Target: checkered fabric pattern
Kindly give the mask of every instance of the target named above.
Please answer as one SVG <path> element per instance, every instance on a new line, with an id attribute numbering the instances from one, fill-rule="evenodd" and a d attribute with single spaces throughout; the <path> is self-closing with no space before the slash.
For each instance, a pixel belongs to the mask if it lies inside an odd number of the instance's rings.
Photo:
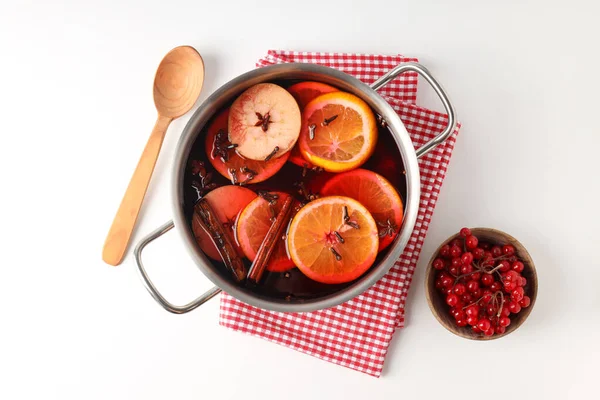
<path id="1" fill-rule="evenodd" d="M 389 344 L 396 329 L 404 327 L 405 301 L 422 246 L 454 146 L 460 126 L 459 123 L 450 138 L 420 160 L 421 186 L 422 191 L 416 224 L 405 250 L 390 271 L 370 289 L 344 304 L 331 308 L 308 313 L 282 313 L 263 310 L 243 303 L 226 294 L 221 296 L 220 324 L 231 329 L 254 335 L 336 364 L 344 366 L 376 377 L 380 377 Z M 417 79 L 416 75 L 406 74 L 379 91 L 400 116 L 417 148 L 443 130 L 447 123 L 447 116 L 415 105 Z M 353 75 L 370 84 L 388 70 L 402 62 L 417 60 L 398 56 L 389 56 L 278 51 L 269 51 L 268 55 L 256 63 L 259 67 L 276 63 L 293 62 L 312 62 L 336 68 Z"/>

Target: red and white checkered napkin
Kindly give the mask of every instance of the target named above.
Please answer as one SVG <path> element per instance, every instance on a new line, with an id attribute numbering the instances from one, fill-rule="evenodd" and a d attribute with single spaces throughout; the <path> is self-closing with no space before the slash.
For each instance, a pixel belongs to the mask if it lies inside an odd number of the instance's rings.
<path id="1" fill-rule="evenodd" d="M 284 313 L 267 311 L 245 304 L 226 294 L 221 296 L 220 324 L 235 330 L 255 335 L 331 362 L 375 376 L 380 376 L 388 346 L 396 329 L 404 326 L 404 308 L 406 297 L 430 221 L 454 146 L 460 126 L 459 124 L 449 139 L 419 161 L 420 166 L 422 191 L 416 225 L 404 252 L 389 272 L 370 289 L 344 304 L 328 309 L 307 313 Z M 447 116 L 415 105 L 416 98 L 417 76 L 413 74 L 404 74 L 379 91 L 400 116 L 417 148 L 443 130 L 447 123 Z M 269 51 L 268 55 L 257 63 L 259 67 L 276 63 L 295 62 L 312 62 L 339 69 L 357 77 L 366 83 L 372 83 L 385 72 L 400 63 L 417 60 L 398 56 L 390 56 L 274 51 Z"/>

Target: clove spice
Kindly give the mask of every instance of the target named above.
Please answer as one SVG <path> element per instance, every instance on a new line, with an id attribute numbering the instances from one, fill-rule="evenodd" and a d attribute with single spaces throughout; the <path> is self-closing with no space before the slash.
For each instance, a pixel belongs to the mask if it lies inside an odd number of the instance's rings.
<path id="1" fill-rule="evenodd" d="M 329 118 L 325 118 L 323 122 L 322 123 L 323 126 L 327 126 L 332 122 L 339 116 L 336 114 Z"/>
<path id="2" fill-rule="evenodd" d="M 309 130 L 309 138 L 310 140 L 314 140 L 315 136 L 316 124 L 312 124 L 308 126 Z"/>
<path id="3" fill-rule="evenodd" d="M 337 261 L 341 261 L 342 259 L 341 255 L 334 249 L 336 248 L 330 247 L 330 250 L 334 255 Z"/>
<path id="4" fill-rule="evenodd" d="M 273 150 L 264 160 L 264 161 L 268 161 L 274 157 L 277 152 L 278 152 L 280 148 L 277 146 L 275 146 Z"/>

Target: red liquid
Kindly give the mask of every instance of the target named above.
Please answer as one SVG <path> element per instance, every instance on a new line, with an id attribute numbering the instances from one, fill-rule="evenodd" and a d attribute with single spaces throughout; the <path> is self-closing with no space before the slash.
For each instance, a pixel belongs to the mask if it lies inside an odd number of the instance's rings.
<path id="1" fill-rule="evenodd" d="M 243 289 L 270 299 L 278 299 L 294 303 L 298 303 L 304 300 L 325 297 L 353 284 L 353 282 L 338 285 L 324 284 L 309 279 L 296 268 L 283 272 L 265 272 L 259 285 L 253 286 L 242 284 Z M 395 141 L 387 127 L 380 127 L 377 145 L 373 154 L 366 163 L 359 167 L 373 171 L 383 176 L 394 186 L 404 203 L 406 198 L 406 182 L 402 160 Z M 274 176 L 259 183 L 246 185 L 247 188 L 256 192 L 260 190 L 285 192 L 290 194 L 302 202 L 306 202 L 306 198 L 298 193 L 298 187 L 293 184 L 302 180 L 309 191 L 316 192 L 326 179 L 334 174 L 325 172 L 316 173 L 308 171 L 303 178 L 303 168 L 288 161 Z M 187 168 L 184 180 L 184 210 L 191 230 L 191 223 L 194 205 L 198 199 L 198 194 L 192 185 L 192 181 L 198 178 L 193 176 L 189 166 L 192 160 L 204 161 L 206 170 L 213 173 L 213 181 L 219 186 L 232 184 L 232 182 L 224 177 L 213 168 L 206 155 L 205 145 L 207 130 L 203 129 L 197 137 L 188 157 Z M 221 263 L 213 261 L 215 270 L 219 272 L 223 278 L 233 281 Z M 381 260 L 393 245 L 379 253 L 376 260 L 371 269 L 378 265 Z M 290 86 L 293 82 L 273 82 L 285 87 Z M 246 259 L 248 267 L 251 263 Z M 210 126 L 211 120 L 206 126 Z"/>

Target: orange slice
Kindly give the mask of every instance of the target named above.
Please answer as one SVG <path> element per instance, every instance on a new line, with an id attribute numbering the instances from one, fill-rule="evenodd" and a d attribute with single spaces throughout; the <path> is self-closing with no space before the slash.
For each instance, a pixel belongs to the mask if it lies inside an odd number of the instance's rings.
<path id="1" fill-rule="evenodd" d="M 288 92 L 290 92 L 297 102 L 299 106 L 301 111 L 305 108 L 307 104 L 315 98 L 322 94 L 339 91 L 339 89 L 324 83 L 311 81 L 304 81 L 295 84 L 287 88 Z"/>
<path id="2" fill-rule="evenodd" d="M 320 82 L 306 81 L 294 84 L 286 89 L 290 92 L 299 105 L 301 113 L 303 111 L 307 104 L 315 98 L 322 94 L 339 91 L 337 88 Z M 300 152 L 298 144 L 296 144 L 292 149 L 289 161 L 301 167 L 302 167 L 307 163 L 310 168 L 312 165 L 306 161 Z"/>
<path id="3" fill-rule="evenodd" d="M 256 194 L 252 191 L 246 188 L 238 186 L 228 185 L 213 190 L 204 196 L 205 199 L 214 211 L 216 216 L 223 225 L 227 233 L 233 240 L 235 233 L 235 221 L 239 214 L 246 206 L 249 203 L 256 198 Z M 197 219 L 193 217 L 192 229 L 200 249 L 209 257 L 218 261 L 222 260 L 220 255 L 211 237 L 197 221 Z M 244 255 L 242 251 L 238 246 L 238 252 L 240 256 Z"/>
<path id="4" fill-rule="evenodd" d="M 281 192 L 271 192 L 270 194 L 280 196 L 272 206 L 273 212 L 269 203 L 263 197 L 258 197 L 249 203 L 239 215 L 236 230 L 236 238 L 244 254 L 249 260 L 254 261 L 258 251 L 272 223 L 271 217 L 279 213 L 283 204 L 289 195 Z M 295 266 L 286 251 L 285 239 L 282 236 L 277 242 L 267 265 L 268 271 L 279 272 L 285 271 Z"/>
<path id="5" fill-rule="evenodd" d="M 321 198 L 310 202 L 300 210 L 292 220 L 288 233 L 288 251 L 295 265 L 308 277 L 316 281 L 329 284 L 334 284 L 348 282 L 357 278 L 367 271 L 375 261 L 378 248 L 378 233 L 375 221 L 367 209 L 355 200 L 348 197 L 338 196 L 330 196 Z M 347 223 L 344 218 L 345 210 L 347 211 Z"/>
<path id="6" fill-rule="evenodd" d="M 366 103 L 356 96 L 345 92 L 333 92 L 318 96 L 307 105 L 302 114 L 302 127 L 298 141 L 300 152 L 306 160 L 331 172 L 342 172 L 356 168 L 363 164 L 372 154 L 376 144 L 378 132 L 375 117 L 372 111 Z"/>
<path id="7" fill-rule="evenodd" d="M 397 234 L 403 218 L 403 203 L 398 193 L 388 180 L 376 173 L 365 169 L 358 169 L 336 175 L 326 182 L 321 190 L 322 196 L 328 196 L 335 195 L 346 196 L 355 199 L 367 208 L 377 223 L 380 238 L 379 243 L 379 251 L 383 250 L 393 241 Z"/>
<path id="8" fill-rule="evenodd" d="M 249 184 L 261 182 L 271 177 L 281 169 L 290 156 L 290 151 L 277 158 L 273 158 L 268 161 L 261 161 L 246 159 L 239 155 L 235 149 L 226 149 L 230 144 L 227 134 L 229 113 L 229 108 L 226 108 L 215 117 L 208 129 L 205 141 L 205 150 L 209 161 L 218 172 L 229 180 L 233 180 L 233 173 L 238 182 L 246 182 Z M 225 155 L 218 151 L 225 149 Z"/>

